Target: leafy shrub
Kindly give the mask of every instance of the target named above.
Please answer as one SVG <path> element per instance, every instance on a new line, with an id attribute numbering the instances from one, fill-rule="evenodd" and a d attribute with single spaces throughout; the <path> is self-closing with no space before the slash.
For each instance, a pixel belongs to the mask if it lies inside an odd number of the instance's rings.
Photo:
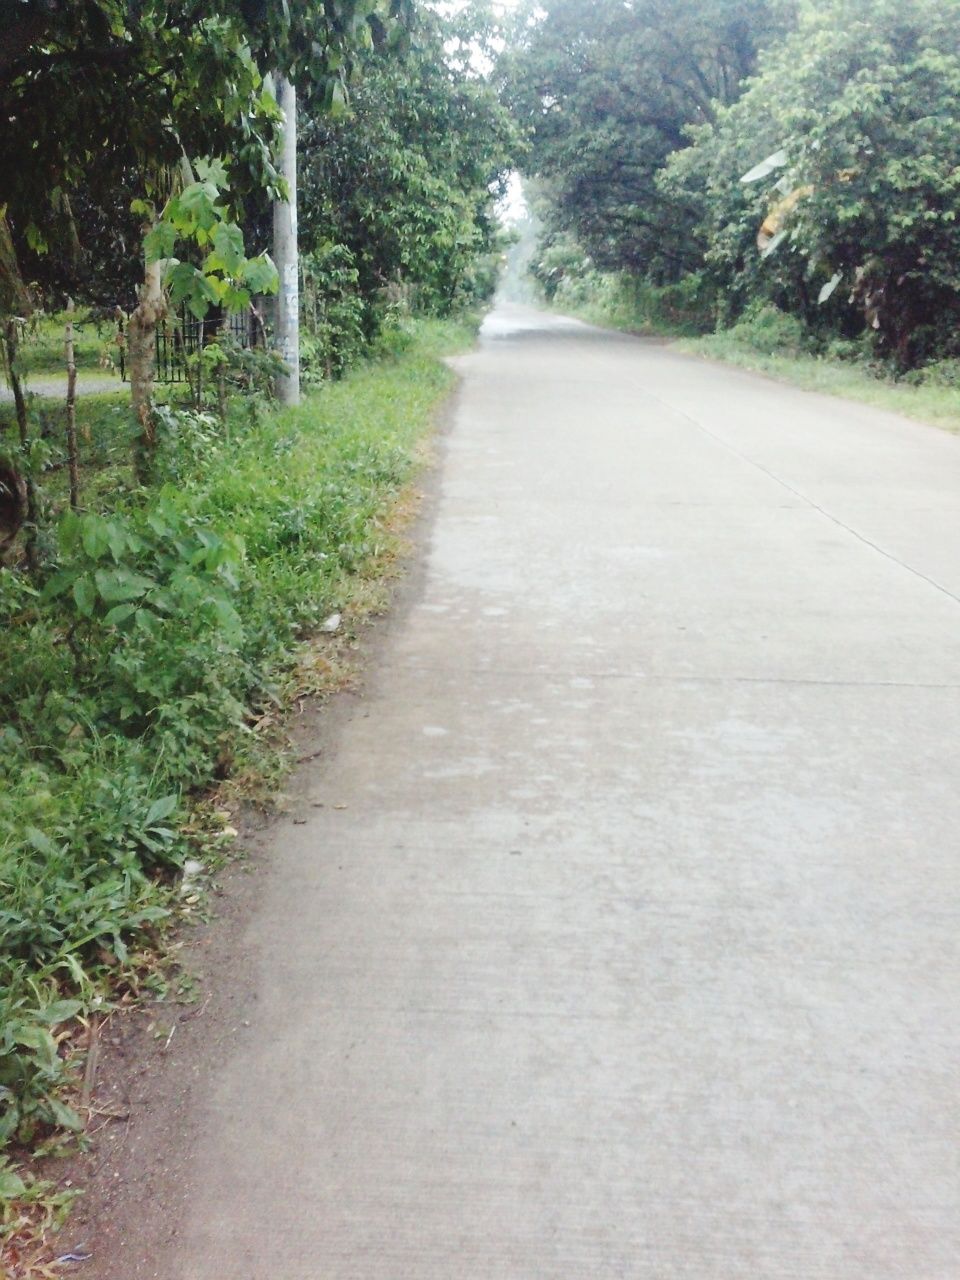
<path id="1" fill-rule="evenodd" d="M 903 380 L 914 385 L 924 385 L 955 389 L 960 389 L 960 358 L 946 358 L 931 363 L 919 369 L 910 372 L 905 375 Z"/>
<path id="2" fill-rule="evenodd" d="M 301 258 L 303 328 L 300 351 L 301 374 L 308 385 L 338 377 L 361 355 L 365 344 L 365 303 L 359 292 L 359 275 L 351 251 L 343 245 L 327 242 Z"/>
<path id="3" fill-rule="evenodd" d="M 743 316 L 728 332 L 731 338 L 765 355 L 798 355 L 810 349 L 806 327 L 798 317 L 785 313 L 771 304 L 760 303 L 749 307 Z"/>

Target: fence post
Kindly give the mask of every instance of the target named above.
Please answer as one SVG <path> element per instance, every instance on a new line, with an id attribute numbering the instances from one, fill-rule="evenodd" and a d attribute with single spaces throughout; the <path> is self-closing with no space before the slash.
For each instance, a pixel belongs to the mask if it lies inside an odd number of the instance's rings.
<path id="1" fill-rule="evenodd" d="M 76 372 L 74 345 L 74 327 L 73 323 L 74 305 L 72 299 L 67 299 L 67 319 L 65 327 L 65 350 L 67 374 L 66 425 L 67 456 L 69 476 L 70 505 L 73 510 L 77 510 L 79 506 L 79 476 L 76 419 Z"/>

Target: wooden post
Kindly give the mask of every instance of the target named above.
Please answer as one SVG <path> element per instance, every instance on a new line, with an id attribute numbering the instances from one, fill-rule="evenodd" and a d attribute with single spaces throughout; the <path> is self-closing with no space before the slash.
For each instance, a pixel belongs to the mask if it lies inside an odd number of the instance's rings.
<path id="1" fill-rule="evenodd" d="M 73 510 L 77 510 L 79 506 L 79 476 L 76 419 L 76 374 L 73 319 L 74 307 L 72 299 L 68 299 L 67 312 L 68 317 L 65 328 L 65 350 L 67 371 L 66 434 L 70 497 L 70 505 Z"/>
<path id="2" fill-rule="evenodd" d="M 5 336 L 7 362 L 11 387 L 14 396 L 15 414 L 18 424 L 20 444 L 24 467 L 24 504 L 23 515 L 27 528 L 25 544 L 28 568 L 32 571 L 36 569 L 38 561 L 37 550 L 37 526 L 38 508 L 35 483 L 30 472 L 28 415 L 26 401 L 18 368 L 19 348 L 18 320 L 12 317 L 7 320 Z"/>
<path id="3" fill-rule="evenodd" d="M 127 327 L 127 349 L 132 405 L 139 430 L 134 445 L 134 463 L 138 482 L 146 484 L 150 477 L 156 441 L 156 426 L 153 410 L 153 386 L 155 367 L 155 349 L 157 326 L 166 314 L 166 301 L 163 289 L 161 264 L 157 262 L 145 263 L 144 281 L 139 291 L 138 305 L 130 316 Z"/>
<path id="4" fill-rule="evenodd" d="M 217 365 L 217 388 L 218 410 L 221 423 L 226 429 L 227 426 L 227 399 L 226 376 L 226 361 L 220 360 Z"/>

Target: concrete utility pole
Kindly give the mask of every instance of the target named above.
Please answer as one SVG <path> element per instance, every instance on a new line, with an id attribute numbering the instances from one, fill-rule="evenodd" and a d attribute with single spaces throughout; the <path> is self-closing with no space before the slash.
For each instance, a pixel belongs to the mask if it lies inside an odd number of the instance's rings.
<path id="1" fill-rule="evenodd" d="M 286 78 L 279 81 L 278 102 L 285 115 L 280 163 L 280 170 L 289 187 L 289 203 L 275 201 L 274 206 L 274 259 L 280 278 L 275 313 L 275 339 L 277 348 L 289 371 L 277 379 L 277 392 L 282 404 L 298 404 L 300 397 L 299 361 L 299 304 L 297 214 L 297 113 L 295 88 Z"/>

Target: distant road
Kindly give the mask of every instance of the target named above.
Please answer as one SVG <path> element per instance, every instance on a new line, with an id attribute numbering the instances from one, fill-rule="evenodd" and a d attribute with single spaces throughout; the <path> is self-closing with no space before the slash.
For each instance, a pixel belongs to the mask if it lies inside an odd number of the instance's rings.
<path id="1" fill-rule="evenodd" d="M 96 394 L 124 389 L 124 384 L 118 375 L 113 375 L 80 371 L 77 380 L 77 395 Z M 32 374 L 25 379 L 26 390 L 44 398 L 66 398 L 66 375 Z M 0 379 L 0 402 L 11 402 L 14 396 L 8 385 Z"/>

